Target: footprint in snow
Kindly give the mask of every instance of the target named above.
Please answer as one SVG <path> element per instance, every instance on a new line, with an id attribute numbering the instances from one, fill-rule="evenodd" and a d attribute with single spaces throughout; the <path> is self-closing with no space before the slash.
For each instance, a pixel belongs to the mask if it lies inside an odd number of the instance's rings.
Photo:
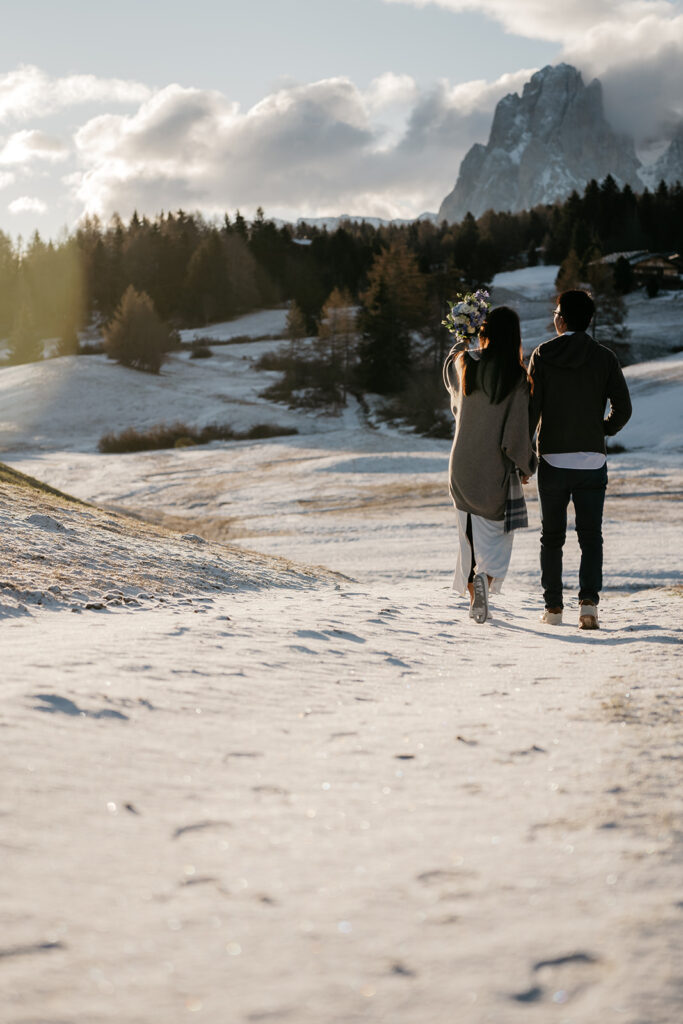
<path id="1" fill-rule="evenodd" d="M 328 637 L 337 637 L 348 640 L 355 643 L 362 644 L 366 643 L 366 639 L 357 635 L 340 629 L 335 628 L 326 632 Z"/>
<path id="2" fill-rule="evenodd" d="M 477 746 L 479 741 L 475 740 L 466 738 L 461 735 L 457 735 L 456 740 L 466 745 L 471 746 Z"/>
<path id="3" fill-rule="evenodd" d="M 400 962 L 396 962 L 391 965 L 390 974 L 405 977 L 416 977 L 416 972 Z"/>
<path id="4" fill-rule="evenodd" d="M 540 980 L 545 984 L 532 984 L 528 989 L 511 994 L 510 998 L 516 1002 L 533 1003 L 546 999 L 561 1005 L 570 1001 L 572 997 L 585 989 L 587 983 L 596 979 L 586 975 L 586 969 L 600 964 L 600 959 L 592 954 L 584 952 L 578 952 L 554 958 L 538 961 L 532 967 L 533 972 L 540 975 Z"/>
<path id="5" fill-rule="evenodd" d="M 176 839 L 186 834 L 211 829 L 233 828 L 232 824 L 228 821 L 212 820 L 207 820 L 183 826 L 176 828 L 172 834 L 172 838 Z"/>
<path id="6" fill-rule="evenodd" d="M 21 956 L 37 954 L 59 950 L 63 950 L 67 948 L 61 941 L 54 941 L 21 945 L 10 947 L 0 948 L 0 959 Z"/>
<path id="7" fill-rule="evenodd" d="M 528 1003 L 539 1001 L 543 996 L 544 990 L 538 986 L 534 986 L 525 991 L 513 994 L 511 998 L 517 1002 Z"/>
<path id="8" fill-rule="evenodd" d="M 450 869 L 436 869 L 424 872 L 416 876 L 416 880 L 421 883 L 429 886 L 434 885 L 439 885 L 445 882 L 452 881 L 456 879 L 461 880 L 465 872 L 461 871 L 457 871 Z"/>
<path id="9" fill-rule="evenodd" d="M 30 616 L 30 612 L 26 606 L 22 604 L 18 604 L 17 606 L 10 606 L 0 603 L 0 619 L 3 618 Z"/>
<path id="10" fill-rule="evenodd" d="M 34 694 L 33 697 L 43 703 L 34 705 L 33 709 L 49 713 L 60 713 L 75 717 L 84 717 L 98 719 L 108 718 L 128 721 L 128 716 L 112 709 L 102 709 L 98 711 L 90 711 L 82 709 L 70 699 L 53 694 Z"/>
<path id="11" fill-rule="evenodd" d="M 575 964 L 590 965 L 600 963 L 599 958 L 590 953 L 578 952 L 571 954 L 562 956 L 552 959 L 538 961 L 533 966 L 533 971 L 539 971 L 549 967 L 561 967 L 570 964 Z"/>
<path id="12" fill-rule="evenodd" d="M 53 517 L 45 514 L 36 513 L 27 517 L 24 521 L 28 524 L 50 532 L 66 531 L 65 525 Z"/>

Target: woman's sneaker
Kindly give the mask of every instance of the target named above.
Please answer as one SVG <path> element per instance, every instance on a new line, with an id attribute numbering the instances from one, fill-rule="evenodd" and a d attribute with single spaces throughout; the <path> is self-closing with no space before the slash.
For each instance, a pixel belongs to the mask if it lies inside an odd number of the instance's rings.
<path id="1" fill-rule="evenodd" d="M 547 624 L 556 625 L 562 625 L 562 608 L 546 608 L 540 617 L 540 621 Z"/>
<path id="2" fill-rule="evenodd" d="M 479 573 L 474 576 L 473 582 L 474 598 L 470 611 L 470 615 L 477 623 L 481 623 L 485 622 L 488 616 L 488 579 L 485 573 Z"/>
<path id="3" fill-rule="evenodd" d="M 579 611 L 579 629 L 586 630 L 595 629 L 599 629 L 598 611 L 596 605 L 589 601 L 581 601 Z"/>

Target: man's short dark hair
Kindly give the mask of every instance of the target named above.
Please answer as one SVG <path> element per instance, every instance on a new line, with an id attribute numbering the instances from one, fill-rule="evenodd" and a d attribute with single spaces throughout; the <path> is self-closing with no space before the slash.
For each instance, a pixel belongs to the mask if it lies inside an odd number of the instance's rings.
<path id="1" fill-rule="evenodd" d="M 570 331 L 586 331 L 595 313 L 595 304 L 589 293 L 583 290 L 569 290 L 564 292 L 559 296 L 558 303 L 560 313 Z"/>

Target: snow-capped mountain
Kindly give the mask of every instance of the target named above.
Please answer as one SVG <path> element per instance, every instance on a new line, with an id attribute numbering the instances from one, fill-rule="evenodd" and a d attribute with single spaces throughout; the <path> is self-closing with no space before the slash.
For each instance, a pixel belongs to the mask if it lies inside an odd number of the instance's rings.
<path id="1" fill-rule="evenodd" d="M 648 167 L 644 167 L 639 174 L 649 189 L 655 189 L 663 179 L 667 184 L 673 184 L 677 181 L 683 183 L 683 122 L 679 122 L 668 146 L 655 162 Z"/>
<path id="2" fill-rule="evenodd" d="M 640 164 L 632 139 L 613 130 L 604 115 L 601 83 L 596 78 L 586 87 L 577 68 L 565 64 L 544 67 L 525 85 L 521 97 L 516 93 L 507 94 L 497 105 L 487 145 L 475 144 L 462 160 L 455 189 L 443 200 L 438 218 L 457 222 L 469 211 L 477 217 L 488 209 L 517 211 L 564 198 L 574 189 L 581 191 L 591 178 L 602 179 L 609 173 L 621 184 L 629 183 L 636 190 L 642 190 L 643 183 L 639 175 Z"/>

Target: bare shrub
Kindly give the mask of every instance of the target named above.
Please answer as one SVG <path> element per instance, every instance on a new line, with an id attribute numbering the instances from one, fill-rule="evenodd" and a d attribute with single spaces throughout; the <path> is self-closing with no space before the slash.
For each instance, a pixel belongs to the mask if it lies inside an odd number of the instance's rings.
<path id="1" fill-rule="evenodd" d="M 269 400 L 288 404 L 290 408 L 317 408 L 326 407 L 341 408 L 345 403 L 345 397 L 342 386 L 333 366 L 320 359 L 304 359 L 296 357 L 288 357 L 288 361 L 283 370 L 282 377 L 262 391 L 259 395 Z"/>
<path id="2" fill-rule="evenodd" d="M 253 440 L 297 434 L 297 428 L 271 424 L 257 424 L 245 431 L 237 431 L 228 425 L 211 424 L 201 428 L 193 427 L 179 421 L 172 424 L 159 424 L 144 430 L 128 428 L 118 433 L 105 434 L 98 443 L 99 451 L 105 453 L 125 453 L 187 447 L 206 444 L 217 440 L 226 441 Z"/>
<path id="3" fill-rule="evenodd" d="M 295 363 L 288 351 L 285 353 L 278 350 L 276 351 L 269 351 L 264 353 L 253 361 L 252 365 L 258 370 L 269 371 L 284 371 Z"/>
<path id="4" fill-rule="evenodd" d="M 404 390 L 383 405 L 380 413 L 388 419 L 397 420 L 415 429 L 418 433 L 431 437 L 451 439 L 453 435 L 454 428 L 452 416 L 448 407 L 448 398 L 440 377 L 427 369 L 414 373 L 412 378 Z"/>
<path id="5" fill-rule="evenodd" d="M 243 434 L 239 435 L 238 439 L 252 440 L 265 439 L 280 436 L 290 436 L 298 433 L 297 428 L 280 426 L 266 423 L 267 424 L 256 424 Z"/>
<path id="6" fill-rule="evenodd" d="M 207 342 L 207 340 L 202 338 L 203 339 L 197 339 L 192 342 L 191 353 L 190 358 L 195 359 L 204 359 L 213 357 L 213 353 Z"/>

